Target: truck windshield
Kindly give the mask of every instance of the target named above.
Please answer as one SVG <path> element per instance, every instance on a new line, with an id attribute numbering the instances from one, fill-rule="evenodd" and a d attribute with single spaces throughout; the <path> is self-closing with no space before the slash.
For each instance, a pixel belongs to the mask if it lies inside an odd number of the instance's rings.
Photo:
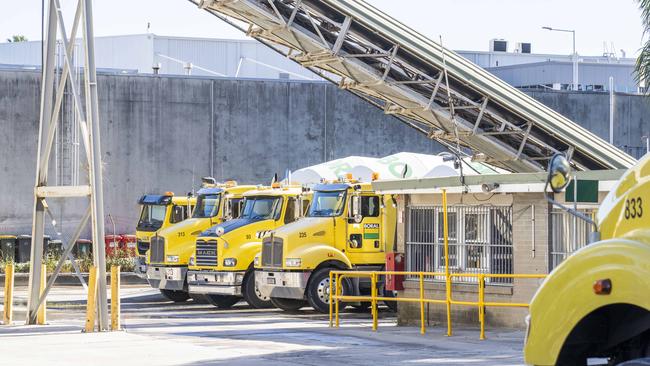
<path id="1" fill-rule="evenodd" d="M 159 229 L 162 225 L 165 219 L 167 207 L 166 205 L 161 205 L 145 204 L 142 208 L 141 215 L 137 227 L 138 230 L 154 231 Z"/>
<path id="2" fill-rule="evenodd" d="M 282 204 L 282 197 L 250 197 L 245 200 L 243 209 L 240 218 L 254 219 L 275 219 L 279 217 Z"/>
<path id="3" fill-rule="evenodd" d="M 315 191 L 312 202 L 307 216 L 312 217 L 332 217 L 342 215 L 345 205 L 346 197 L 346 193 L 345 189 L 340 191 Z"/>
<path id="4" fill-rule="evenodd" d="M 210 195 L 200 195 L 197 200 L 197 203 L 194 209 L 192 217 L 195 218 L 204 218 L 213 217 L 217 215 L 219 210 L 219 205 L 221 197 L 221 194 L 214 194 Z"/>

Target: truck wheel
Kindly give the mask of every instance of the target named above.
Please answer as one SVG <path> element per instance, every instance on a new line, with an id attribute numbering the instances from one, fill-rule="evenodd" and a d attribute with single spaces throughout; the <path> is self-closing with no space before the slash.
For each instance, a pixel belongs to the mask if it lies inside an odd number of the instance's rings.
<path id="1" fill-rule="evenodd" d="M 291 312 L 295 312 L 304 307 L 308 305 L 304 300 L 294 299 L 278 298 L 270 297 L 270 301 L 272 305 L 284 311 Z"/>
<path id="2" fill-rule="evenodd" d="M 189 293 L 181 290 L 172 290 L 160 289 L 161 294 L 167 299 L 172 301 L 176 303 L 184 302 L 188 300 L 190 298 Z"/>
<path id="3" fill-rule="evenodd" d="M 329 272 L 333 269 L 329 268 L 322 268 L 311 275 L 311 276 L 307 290 L 307 298 L 310 305 L 317 311 L 321 313 L 329 313 L 329 288 L 330 290 Z M 350 283 L 344 280 L 342 288 L 342 294 L 352 294 Z M 340 301 L 339 305 L 341 309 L 345 308 L 346 304 Z"/>
<path id="4" fill-rule="evenodd" d="M 215 306 L 220 309 L 230 309 L 234 305 L 240 301 L 240 297 L 236 296 L 228 295 L 206 295 L 209 303 Z"/>
<path id="5" fill-rule="evenodd" d="M 263 297 L 259 290 L 257 288 L 255 284 L 255 278 L 254 271 L 249 271 L 246 275 L 243 282 L 242 287 L 242 293 L 244 298 L 248 304 L 252 307 L 256 309 L 270 308 L 273 306 L 271 302 L 269 297 Z"/>

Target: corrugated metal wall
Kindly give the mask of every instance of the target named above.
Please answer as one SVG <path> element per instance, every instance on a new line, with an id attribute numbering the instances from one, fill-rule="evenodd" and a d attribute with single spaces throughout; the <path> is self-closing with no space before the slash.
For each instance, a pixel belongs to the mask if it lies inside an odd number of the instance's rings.
<path id="1" fill-rule="evenodd" d="M 523 87 L 556 83 L 565 84 L 572 84 L 572 62 L 556 62 L 552 61 L 537 63 L 490 68 L 487 70 L 515 87 Z M 634 93 L 638 92 L 637 84 L 634 78 L 634 64 L 614 64 L 584 63 L 580 62 L 578 66 L 578 80 L 582 90 L 593 90 L 586 86 L 600 86 L 602 91 L 609 89 L 609 76 L 614 77 L 614 88 L 616 92 Z"/>
<path id="2" fill-rule="evenodd" d="M 106 69 L 123 70 L 148 74 L 152 73 L 154 64 L 161 63 L 160 74 L 187 75 L 185 64 L 190 63 L 194 66 L 191 70 L 191 75 L 204 76 L 222 76 L 235 77 L 241 60 L 241 65 L 238 76 L 248 78 L 274 79 L 321 80 L 316 75 L 254 40 L 236 40 L 191 38 L 159 36 L 152 34 L 97 37 L 95 54 L 98 69 Z M 41 41 L 31 41 L 16 43 L 0 43 L 0 64 L 41 65 Z M 81 40 L 77 39 L 77 44 L 81 45 Z"/>

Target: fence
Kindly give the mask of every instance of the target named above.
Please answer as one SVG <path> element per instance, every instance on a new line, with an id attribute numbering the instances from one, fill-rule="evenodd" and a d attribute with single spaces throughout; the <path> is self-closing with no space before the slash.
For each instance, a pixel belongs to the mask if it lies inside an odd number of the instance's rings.
<path id="1" fill-rule="evenodd" d="M 549 252 L 549 272 L 555 268 L 570 255 L 579 249 L 587 245 L 590 233 L 593 230 L 590 224 L 564 211 L 559 210 L 555 210 L 550 213 L 551 227 L 551 236 Z M 580 209 L 579 211 L 589 216 L 594 215 L 595 209 Z M 575 228 L 575 236 L 574 233 L 574 226 Z"/>
<path id="2" fill-rule="evenodd" d="M 448 206 L 449 270 L 453 273 L 486 274 L 513 274 L 513 269 L 512 208 L 508 206 L 495 206 L 491 205 L 471 206 Z M 408 207 L 407 239 L 406 244 L 406 270 L 410 272 L 444 272 L 445 263 L 443 237 L 444 232 L 443 215 L 443 206 L 431 205 L 425 206 L 417 205 Z M 486 277 L 486 281 L 492 284 L 512 284 L 512 277 Z M 477 276 L 459 276 L 459 282 L 472 283 L 477 282 Z M 445 277 L 426 275 L 424 281 L 444 281 Z M 411 280 L 418 279 L 410 275 L 406 278 Z"/>
<path id="3" fill-rule="evenodd" d="M 457 273 L 446 276 L 445 272 L 382 271 L 331 271 L 329 282 L 329 327 L 339 327 L 340 323 L 339 311 L 341 301 L 359 302 L 367 301 L 371 303 L 371 313 L 373 320 L 372 330 L 376 331 L 378 327 L 378 316 L 377 301 L 390 301 L 420 303 L 420 333 L 425 334 L 426 330 L 425 323 L 425 303 L 446 304 L 447 326 L 447 336 L 453 336 L 453 329 L 451 317 L 451 305 L 476 307 L 479 313 L 480 333 L 480 340 L 486 339 L 485 332 L 485 307 L 528 307 L 529 303 L 518 303 L 485 301 L 485 283 L 489 278 L 498 279 L 509 279 L 511 283 L 513 279 L 544 279 L 546 274 L 495 274 Z M 377 295 L 377 286 L 380 275 L 403 275 L 419 279 L 419 297 L 415 298 L 403 297 L 383 297 Z M 452 294 L 452 285 L 454 278 L 469 278 L 474 278 L 478 288 L 477 301 L 462 301 L 454 300 Z M 342 294 L 341 282 L 347 278 L 371 278 L 371 296 L 351 296 Z M 427 299 L 424 295 L 424 279 L 438 277 L 446 278 L 445 284 L 446 292 L 445 299 Z"/>
<path id="4" fill-rule="evenodd" d="M 516 274 L 464 273 L 460 271 L 451 274 L 451 265 L 460 263 L 461 246 L 457 246 L 455 251 L 456 261 L 452 261 L 451 241 L 453 227 L 458 228 L 458 221 L 473 222 L 478 224 L 463 225 L 463 232 L 472 231 L 476 226 L 476 233 L 469 234 L 465 233 L 464 238 L 472 238 L 479 243 L 479 220 L 469 219 L 465 217 L 466 212 L 459 211 L 462 206 L 454 207 L 455 211 L 451 211 L 447 204 L 446 190 L 442 189 L 442 204 L 436 213 L 436 206 L 418 206 L 428 207 L 436 221 L 438 229 L 419 230 L 429 235 L 433 232 L 435 238 L 442 236 L 442 251 L 434 251 L 438 257 L 442 255 L 443 263 L 437 265 L 443 267 L 443 271 L 434 272 L 416 271 L 329 271 L 329 305 L 330 327 L 333 326 L 333 317 L 335 317 L 335 325 L 339 327 L 339 315 L 340 301 L 370 301 L 373 320 L 373 330 L 377 329 L 378 316 L 377 301 L 419 302 L 420 306 L 421 328 L 421 333 L 425 334 L 424 309 L 424 304 L 435 303 L 446 305 L 447 324 L 447 335 L 452 336 L 451 305 L 476 306 L 478 310 L 481 329 L 480 339 L 485 339 L 485 310 L 486 306 L 503 307 L 528 307 L 527 303 L 485 302 L 485 284 L 487 279 L 502 280 L 501 282 L 512 283 L 514 278 L 527 279 L 538 279 L 545 278 L 546 274 Z M 377 297 L 378 277 L 388 275 L 403 275 L 407 278 L 417 278 L 419 282 L 419 298 L 395 297 Z M 510 238 L 503 241 L 512 245 L 512 219 L 510 207 L 480 206 L 481 209 L 488 209 L 489 217 L 499 217 L 500 221 L 491 222 L 492 226 L 497 228 L 498 235 L 492 233 L 491 238 L 500 237 Z M 455 282 L 466 282 L 471 279 L 478 284 L 478 301 L 457 301 L 452 298 L 452 284 L 454 279 L 460 279 Z M 356 296 L 342 295 L 342 280 L 349 278 L 363 278 L 371 278 L 371 296 Z M 425 278 L 431 280 L 444 278 L 445 286 L 445 299 L 426 299 L 424 295 L 424 284 Z M 450 211 L 456 213 L 455 226 L 449 216 Z M 421 221 L 426 229 L 429 222 L 425 213 L 425 218 Z M 409 232 L 413 227 L 413 221 L 409 221 Z M 475 215 L 476 211 L 471 211 L 469 215 Z M 512 253 L 508 259 L 512 264 Z M 453 242 L 458 244 L 457 235 Z M 421 228 L 417 223 L 415 228 Z M 474 210 L 480 207 L 474 206 Z"/>

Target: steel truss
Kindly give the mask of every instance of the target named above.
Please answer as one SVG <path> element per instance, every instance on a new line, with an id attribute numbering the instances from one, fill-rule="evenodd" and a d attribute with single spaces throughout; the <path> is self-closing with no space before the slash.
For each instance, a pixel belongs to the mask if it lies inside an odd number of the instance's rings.
<path id="1" fill-rule="evenodd" d="M 68 37 L 59 0 L 49 0 L 46 19 L 46 30 L 44 42 L 44 64 L 42 70 L 41 98 L 36 179 L 34 193 L 34 206 L 28 299 L 27 324 L 35 324 L 39 306 L 45 300 L 65 261 L 89 220 L 91 218 L 94 263 L 98 268 L 97 297 L 98 326 L 100 330 L 108 330 L 109 323 L 106 287 L 106 273 L 104 243 L 104 221 L 99 120 L 96 71 L 94 56 L 94 36 L 91 0 L 78 0 L 71 33 Z M 68 85 L 74 101 L 74 107 L 81 119 L 79 127 L 85 153 L 88 173 L 88 184 L 73 186 L 48 186 L 48 167 L 50 159 L 66 84 Z M 74 233 L 64 245 L 65 250 L 55 270 L 51 275 L 43 292 L 40 291 L 41 268 L 43 256 L 44 217 L 48 210 L 47 198 L 73 198 L 75 197 L 88 197 L 89 205 Z M 83 34 L 84 62 L 84 102 L 73 72 L 72 53 L 80 22 Z M 57 35 L 62 37 L 65 63 L 62 70 L 55 70 L 55 58 Z M 55 88 L 54 82 L 57 71 L 61 71 L 59 86 Z"/>
<path id="2" fill-rule="evenodd" d="M 360 0 L 189 0 L 197 5 L 314 72 L 350 91 L 459 153 L 457 146 L 475 158 L 515 172 L 543 171 L 551 155 L 561 151 L 569 154 L 575 167 L 582 170 L 626 168 L 635 163 L 634 159 L 583 128 L 519 91 L 453 52 L 428 39 Z"/>

